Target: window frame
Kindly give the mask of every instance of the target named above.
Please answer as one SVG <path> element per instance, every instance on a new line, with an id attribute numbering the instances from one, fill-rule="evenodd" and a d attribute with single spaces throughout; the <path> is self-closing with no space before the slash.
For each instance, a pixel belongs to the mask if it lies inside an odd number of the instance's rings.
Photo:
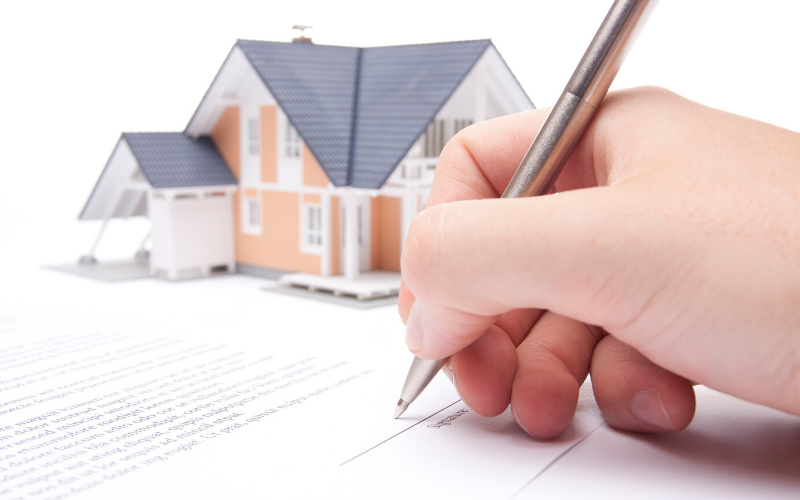
<path id="1" fill-rule="evenodd" d="M 241 229 L 242 233 L 252 235 L 261 235 L 263 228 L 263 209 L 261 193 L 259 191 L 256 197 L 249 197 L 244 194 L 241 197 Z M 256 219 L 254 222 L 253 214 L 256 213 Z"/>
<path id="2" fill-rule="evenodd" d="M 256 158 L 260 157 L 261 151 L 261 129 L 260 118 L 257 116 L 249 116 L 246 118 L 247 136 L 247 146 L 246 151 L 249 158 Z"/>
<path id="3" fill-rule="evenodd" d="M 280 149 L 282 158 L 292 160 L 300 160 L 302 155 L 302 141 L 296 129 L 291 123 L 287 115 L 283 113 L 281 140 Z"/>
<path id="4" fill-rule="evenodd" d="M 300 248 L 302 253 L 318 255 L 322 254 L 325 241 L 323 226 L 323 212 L 321 203 L 308 203 L 304 202 L 300 204 L 301 215 L 300 218 Z"/>

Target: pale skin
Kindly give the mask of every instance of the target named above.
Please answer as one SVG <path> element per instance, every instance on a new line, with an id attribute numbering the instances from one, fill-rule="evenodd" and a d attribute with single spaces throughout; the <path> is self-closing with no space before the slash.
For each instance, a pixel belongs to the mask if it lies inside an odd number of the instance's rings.
<path id="1" fill-rule="evenodd" d="M 402 256 L 403 283 L 399 305 L 410 350 L 421 358 L 436 359 L 452 356 L 444 369 L 464 401 L 474 412 L 491 417 L 510 406 L 519 425 L 536 438 L 554 438 L 568 428 L 577 404 L 579 387 L 590 373 L 597 404 L 608 422 L 619 429 L 653 433 L 681 431 L 690 423 L 695 411 L 694 383 L 800 416 L 800 134 L 700 105 L 659 88 L 642 88 L 608 94 L 555 184 L 559 195 L 509 200 L 499 199 L 549 110 L 542 109 L 482 122 L 460 132 L 442 151 L 427 207 L 413 221 Z"/>

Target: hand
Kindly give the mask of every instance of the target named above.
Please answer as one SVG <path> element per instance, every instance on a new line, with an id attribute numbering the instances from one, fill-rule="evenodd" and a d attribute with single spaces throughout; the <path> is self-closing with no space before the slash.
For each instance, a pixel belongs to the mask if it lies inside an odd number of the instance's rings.
<path id="1" fill-rule="evenodd" d="M 712 109 L 654 87 L 608 94 L 555 184 L 559 195 L 507 200 L 499 199 L 549 110 L 542 109 L 491 120 L 466 128 L 450 141 L 441 155 L 427 208 L 412 223 L 402 257 L 403 281 L 398 308 L 407 326 L 406 342 L 413 353 L 432 360 L 452 355 L 445 369 L 465 403 L 481 415 L 498 415 L 510 404 L 517 422 L 529 433 L 540 438 L 558 437 L 568 426 L 576 408 L 579 387 L 590 372 L 597 402 L 608 423 L 622 429 L 644 432 L 672 432 L 687 427 L 696 407 L 691 381 L 749 400 L 800 415 L 800 134 Z"/>

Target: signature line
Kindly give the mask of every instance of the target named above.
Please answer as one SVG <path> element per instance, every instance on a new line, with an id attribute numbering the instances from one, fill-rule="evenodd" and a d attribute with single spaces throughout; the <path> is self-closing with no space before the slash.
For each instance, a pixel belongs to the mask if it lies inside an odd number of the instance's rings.
<path id="1" fill-rule="evenodd" d="M 368 449 L 351 458 L 340 464 L 342 466 L 350 462 L 372 450 L 394 438 L 414 427 L 423 422 L 440 413 L 450 407 L 461 401 L 460 399 L 447 406 L 403 430 Z"/>

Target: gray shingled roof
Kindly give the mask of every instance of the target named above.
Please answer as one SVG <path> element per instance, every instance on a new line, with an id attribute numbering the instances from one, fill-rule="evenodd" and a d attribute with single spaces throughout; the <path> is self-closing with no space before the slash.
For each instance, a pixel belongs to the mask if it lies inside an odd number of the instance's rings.
<path id="1" fill-rule="evenodd" d="M 239 40 L 238 45 L 335 185 L 379 189 L 403 157 L 492 42 L 485 40 L 371 48 L 356 48 Z"/>
<path id="2" fill-rule="evenodd" d="M 252 65 L 335 185 L 346 185 L 359 52 L 357 48 L 317 45 L 306 43 L 287 43 L 238 40 L 238 44 Z"/>
<path id="3" fill-rule="evenodd" d="M 239 183 L 210 139 L 205 136 L 195 140 L 180 132 L 172 133 L 123 133 L 122 138 L 126 141 L 134 155 L 144 176 L 153 188 L 177 188 L 222 185 L 235 185 Z"/>

